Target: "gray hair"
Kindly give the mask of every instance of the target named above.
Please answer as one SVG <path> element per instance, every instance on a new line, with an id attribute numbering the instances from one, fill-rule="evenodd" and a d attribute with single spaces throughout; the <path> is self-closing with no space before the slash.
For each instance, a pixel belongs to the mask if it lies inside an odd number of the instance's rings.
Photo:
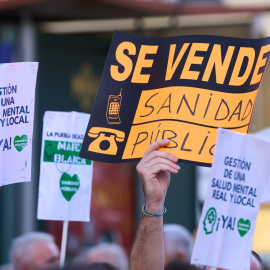
<path id="1" fill-rule="evenodd" d="M 21 268 L 21 267 L 24 263 L 28 263 L 31 259 L 28 255 L 33 253 L 33 244 L 38 241 L 53 242 L 54 242 L 54 237 L 51 235 L 47 233 L 41 232 L 29 232 L 17 237 L 12 240 L 10 251 L 10 260 L 14 269 L 16 270 Z"/>
<path id="2" fill-rule="evenodd" d="M 128 258 L 126 253 L 124 249 L 119 245 L 115 243 L 102 243 L 90 248 L 81 255 L 76 258 L 75 257 L 74 264 L 76 264 L 85 265 L 97 262 L 102 263 L 108 263 L 120 270 L 128 270 Z M 98 260 L 95 258 L 99 257 Z"/>
<path id="3" fill-rule="evenodd" d="M 164 227 L 164 243 L 165 253 L 169 261 L 176 258 L 174 257 L 178 254 L 182 254 L 184 258 L 185 259 L 189 260 L 191 257 L 193 246 L 193 239 L 191 234 L 186 228 L 181 225 L 177 224 L 165 224 Z"/>
<path id="4" fill-rule="evenodd" d="M 5 265 L 0 265 L 0 270 L 12 270 L 13 269 L 11 264 L 3 264 Z"/>

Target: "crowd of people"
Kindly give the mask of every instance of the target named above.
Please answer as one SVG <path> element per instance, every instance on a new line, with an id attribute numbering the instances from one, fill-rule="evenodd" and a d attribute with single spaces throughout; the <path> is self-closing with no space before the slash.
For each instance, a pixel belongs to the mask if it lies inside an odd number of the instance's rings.
<path id="1" fill-rule="evenodd" d="M 101 243 L 86 250 L 77 255 L 70 265 L 60 268 L 60 252 L 53 238 L 50 234 L 41 232 L 32 232 L 16 237 L 12 242 L 10 250 L 10 264 L 0 267 L 0 270 L 32 270 L 49 269 L 53 270 L 62 269 L 71 270 L 75 269 L 82 270 L 163 270 L 194 270 L 199 269 L 210 270 L 215 269 L 208 266 L 198 266 L 189 264 L 193 247 L 194 240 L 190 232 L 185 228 L 178 224 L 167 224 L 163 225 L 163 213 L 167 210 L 164 206 L 165 199 L 168 187 L 170 183 L 170 174 L 176 174 L 181 169 L 177 164 L 178 159 L 174 156 L 164 151 L 157 151 L 159 148 L 164 147 L 169 143 L 169 140 L 160 140 L 150 145 L 137 167 L 137 171 L 140 179 L 145 197 L 145 202 L 141 219 L 139 226 L 130 255 L 120 246 L 114 243 Z M 265 270 L 260 256 L 252 251 L 250 259 L 250 270 Z"/>
<path id="2" fill-rule="evenodd" d="M 49 269 L 59 269 L 60 251 L 54 240 L 53 236 L 47 233 L 41 232 L 30 232 L 17 237 L 12 242 L 10 252 L 10 264 L 1 267 L 0 270 L 26 270 Z M 79 253 L 68 267 L 64 269 L 93 269 L 101 269 L 129 270 L 129 260 L 128 255 L 124 249 L 119 245 L 115 243 L 100 243 Z M 164 227 L 164 248 L 165 264 L 168 264 L 165 269 L 175 269 L 172 265 L 179 262 L 186 265 L 191 256 L 193 244 L 192 236 L 186 228 L 177 224 L 166 224 Z M 186 268 L 178 268 L 182 270 Z"/>

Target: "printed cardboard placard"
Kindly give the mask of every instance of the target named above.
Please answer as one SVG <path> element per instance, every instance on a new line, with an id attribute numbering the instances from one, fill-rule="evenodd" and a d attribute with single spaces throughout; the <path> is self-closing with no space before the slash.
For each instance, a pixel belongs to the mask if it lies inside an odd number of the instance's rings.
<path id="1" fill-rule="evenodd" d="M 270 202 L 270 175 L 269 177 L 263 193 L 261 200 L 261 204 L 267 203 Z M 261 139 L 265 140 L 270 141 L 270 127 L 268 127 L 264 129 L 252 134 L 253 135 Z"/>
<path id="2" fill-rule="evenodd" d="M 193 264 L 206 265 L 214 267 L 219 267 L 223 269 L 240 270 L 250 270 L 250 259 L 257 216 L 262 195 L 267 181 L 270 174 L 269 159 L 270 161 L 270 142 L 259 139 L 253 136 L 233 132 L 223 129 L 219 129 L 214 159 L 211 172 L 206 199 L 204 203 L 192 256 L 191 261 Z"/>
<path id="3" fill-rule="evenodd" d="M 31 181 L 32 138 L 33 132 L 35 93 L 37 75 L 38 67 L 38 63 L 34 62 L 24 62 L 22 63 L 18 63 L 0 64 L 0 99 L 1 103 L 0 116 L 0 159 L 1 169 L 0 186 L 21 182 Z"/>
<path id="4" fill-rule="evenodd" d="M 89 114 L 74 112 L 60 112 L 46 111 L 44 117 L 40 173 L 39 193 L 38 202 L 38 219 L 72 221 L 90 221 L 90 206 L 92 182 L 92 161 L 81 158 L 79 156 L 86 126 L 90 116 Z"/>
<path id="5" fill-rule="evenodd" d="M 139 160 L 149 145 L 156 140 L 163 138 L 168 138 L 172 141 L 166 150 L 178 157 L 181 162 L 210 166 L 212 162 L 218 126 L 242 133 L 247 133 L 257 91 L 268 59 L 270 48 L 270 38 L 260 39 L 244 39 L 214 36 L 184 36 L 160 38 L 149 38 L 115 32 L 106 61 L 99 87 L 85 136 L 80 156 L 88 159 L 106 162 L 127 162 Z"/>

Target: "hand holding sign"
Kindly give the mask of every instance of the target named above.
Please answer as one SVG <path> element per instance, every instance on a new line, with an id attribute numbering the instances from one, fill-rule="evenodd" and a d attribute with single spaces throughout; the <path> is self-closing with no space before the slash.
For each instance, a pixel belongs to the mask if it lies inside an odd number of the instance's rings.
<path id="1" fill-rule="evenodd" d="M 135 270 L 139 269 L 144 270 L 158 270 L 164 269 L 164 252 L 163 229 L 163 219 L 161 215 L 165 212 L 164 203 L 167 191 L 170 181 L 170 173 L 177 174 L 180 168 L 176 163 L 178 159 L 169 153 L 162 151 L 156 151 L 159 149 L 166 147 L 170 141 L 167 140 L 159 140 L 150 145 L 138 165 L 137 169 L 141 182 L 145 196 L 145 205 L 143 208 L 143 214 L 131 253 L 130 260 L 130 269 Z"/>
<path id="2" fill-rule="evenodd" d="M 180 168 L 177 164 L 175 164 L 178 160 L 176 157 L 168 153 L 161 151 L 155 151 L 165 147 L 169 144 L 169 140 L 160 140 L 150 145 L 137 167 L 137 170 L 142 183 L 143 188 L 146 199 L 146 207 L 152 206 L 151 208 L 156 205 L 162 210 L 164 203 L 166 194 L 170 181 L 170 173 L 177 174 Z"/>

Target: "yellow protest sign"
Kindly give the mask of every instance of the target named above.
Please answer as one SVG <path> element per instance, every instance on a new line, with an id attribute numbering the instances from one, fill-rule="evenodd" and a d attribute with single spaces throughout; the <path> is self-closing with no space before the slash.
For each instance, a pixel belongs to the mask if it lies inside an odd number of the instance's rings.
<path id="1" fill-rule="evenodd" d="M 243 39 L 213 36 L 186 36 L 159 38 L 150 38 L 131 35 L 115 31 L 93 108 L 92 115 L 87 128 L 80 156 L 88 159 L 106 162 L 128 162 L 140 159 L 149 145 L 156 140 L 167 138 L 171 141 L 169 145 L 165 150 L 177 156 L 181 162 L 210 166 L 213 158 L 218 127 L 244 133 L 248 131 L 256 96 L 269 55 L 270 47 L 270 38 L 258 39 Z"/>

